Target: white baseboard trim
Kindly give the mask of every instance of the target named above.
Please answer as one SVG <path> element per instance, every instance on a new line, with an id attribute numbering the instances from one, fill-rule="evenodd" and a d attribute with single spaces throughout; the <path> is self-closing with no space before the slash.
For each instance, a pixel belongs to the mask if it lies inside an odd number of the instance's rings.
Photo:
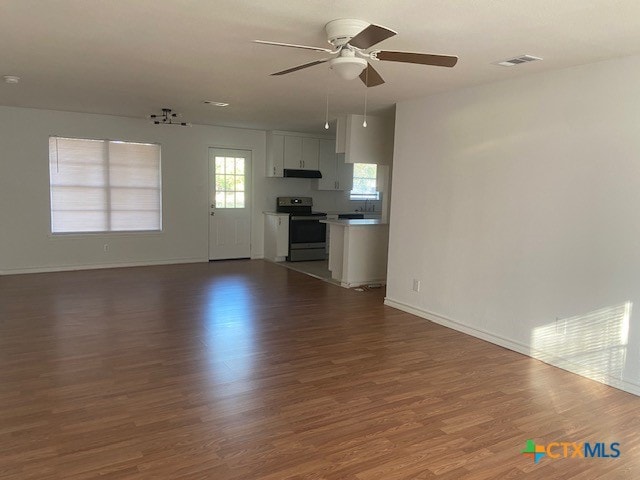
<path id="1" fill-rule="evenodd" d="M 341 282 L 341 286 L 348 288 L 353 288 L 362 286 L 373 285 L 379 285 L 383 286 L 386 285 L 386 278 L 376 280 L 358 280 L 350 282 Z"/>
<path id="2" fill-rule="evenodd" d="M 579 369 L 584 369 L 584 366 L 578 365 L 564 358 L 534 349 L 529 345 L 488 332 L 448 318 L 444 316 L 431 312 L 385 297 L 384 304 L 391 307 L 417 316 L 432 322 L 472 336 L 525 355 L 561 369 L 568 371 L 632 394 L 640 396 L 640 384 L 612 377 L 603 372 L 593 372 L 599 379 L 595 379 L 581 373 Z"/>
<path id="3" fill-rule="evenodd" d="M 36 267 L 2 270 L 0 270 L 0 275 L 28 274 L 33 273 L 44 273 L 68 271 L 86 270 L 131 267 L 178 264 L 195 263 L 201 263 L 208 262 L 207 258 L 182 258 L 150 261 L 130 262 L 116 262 L 105 264 L 83 264 L 58 266 Z"/>

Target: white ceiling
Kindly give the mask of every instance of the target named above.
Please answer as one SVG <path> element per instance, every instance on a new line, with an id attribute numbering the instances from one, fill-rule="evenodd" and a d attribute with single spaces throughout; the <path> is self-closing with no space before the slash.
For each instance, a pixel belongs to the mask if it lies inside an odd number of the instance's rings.
<path id="1" fill-rule="evenodd" d="M 357 18 L 392 28 L 400 33 L 377 46 L 385 49 L 454 54 L 461 58 L 453 69 L 384 62 L 374 64 L 387 83 L 369 90 L 368 104 L 372 111 L 389 109 L 396 102 L 443 91 L 617 57 L 640 53 L 640 3 L 636 0 L 366 0 L 319 1 L 299 0 L 1 0 L 0 5 L 0 74 L 23 77 L 19 85 L 0 84 L 0 105 L 18 106 L 141 117 L 169 107 L 183 114 L 183 120 L 203 124 L 306 131 L 323 131 L 327 84 L 330 91 L 330 115 L 362 112 L 365 88 L 360 81 L 341 81 L 325 64 L 280 77 L 269 77 L 269 73 L 324 57 L 322 53 L 258 45 L 250 40 L 261 39 L 327 47 L 324 25 L 335 18 Z M 496 66 L 491 62 L 523 54 L 539 55 L 544 61 L 508 68 Z M 226 101 L 232 105 L 223 109 L 203 105 L 204 100 Z"/>

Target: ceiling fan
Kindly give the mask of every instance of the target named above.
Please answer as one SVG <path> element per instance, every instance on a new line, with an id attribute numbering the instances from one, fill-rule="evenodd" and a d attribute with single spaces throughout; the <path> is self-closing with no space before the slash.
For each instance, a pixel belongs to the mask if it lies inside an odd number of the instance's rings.
<path id="1" fill-rule="evenodd" d="M 341 77 L 347 80 L 352 80 L 359 76 L 368 88 L 385 83 L 380 75 L 369 62 L 379 60 L 448 67 L 456 66 L 458 56 L 382 50 L 374 50 L 367 52 L 366 50 L 384 40 L 398 33 L 383 26 L 372 24 L 356 19 L 338 19 L 328 23 L 325 28 L 329 42 L 334 49 L 260 40 L 254 40 L 255 43 L 311 50 L 327 53 L 333 56 L 292 67 L 270 75 L 283 75 L 324 63 L 329 62 L 329 66 Z"/>

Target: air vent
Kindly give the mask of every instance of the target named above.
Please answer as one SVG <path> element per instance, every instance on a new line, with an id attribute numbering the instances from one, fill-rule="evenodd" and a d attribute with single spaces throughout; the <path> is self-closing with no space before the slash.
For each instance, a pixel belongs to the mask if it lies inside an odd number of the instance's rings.
<path id="1" fill-rule="evenodd" d="M 509 67 L 521 64 L 535 61 L 542 60 L 542 58 L 529 55 L 523 55 L 521 56 L 501 61 L 495 62 L 493 64 L 502 66 Z"/>

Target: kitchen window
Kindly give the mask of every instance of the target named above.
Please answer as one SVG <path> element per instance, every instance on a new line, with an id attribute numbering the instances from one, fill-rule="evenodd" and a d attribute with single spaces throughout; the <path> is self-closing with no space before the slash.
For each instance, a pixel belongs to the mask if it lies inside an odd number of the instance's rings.
<path id="1" fill-rule="evenodd" d="M 49 137 L 49 149 L 51 232 L 55 234 L 72 233 L 141 231 L 160 231 L 162 227 L 161 210 L 161 180 L 160 145 L 107 140 Z"/>
<path id="2" fill-rule="evenodd" d="M 379 193 L 377 190 L 377 164 L 354 163 L 353 176 L 353 188 L 350 193 L 350 200 L 379 200 Z"/>

